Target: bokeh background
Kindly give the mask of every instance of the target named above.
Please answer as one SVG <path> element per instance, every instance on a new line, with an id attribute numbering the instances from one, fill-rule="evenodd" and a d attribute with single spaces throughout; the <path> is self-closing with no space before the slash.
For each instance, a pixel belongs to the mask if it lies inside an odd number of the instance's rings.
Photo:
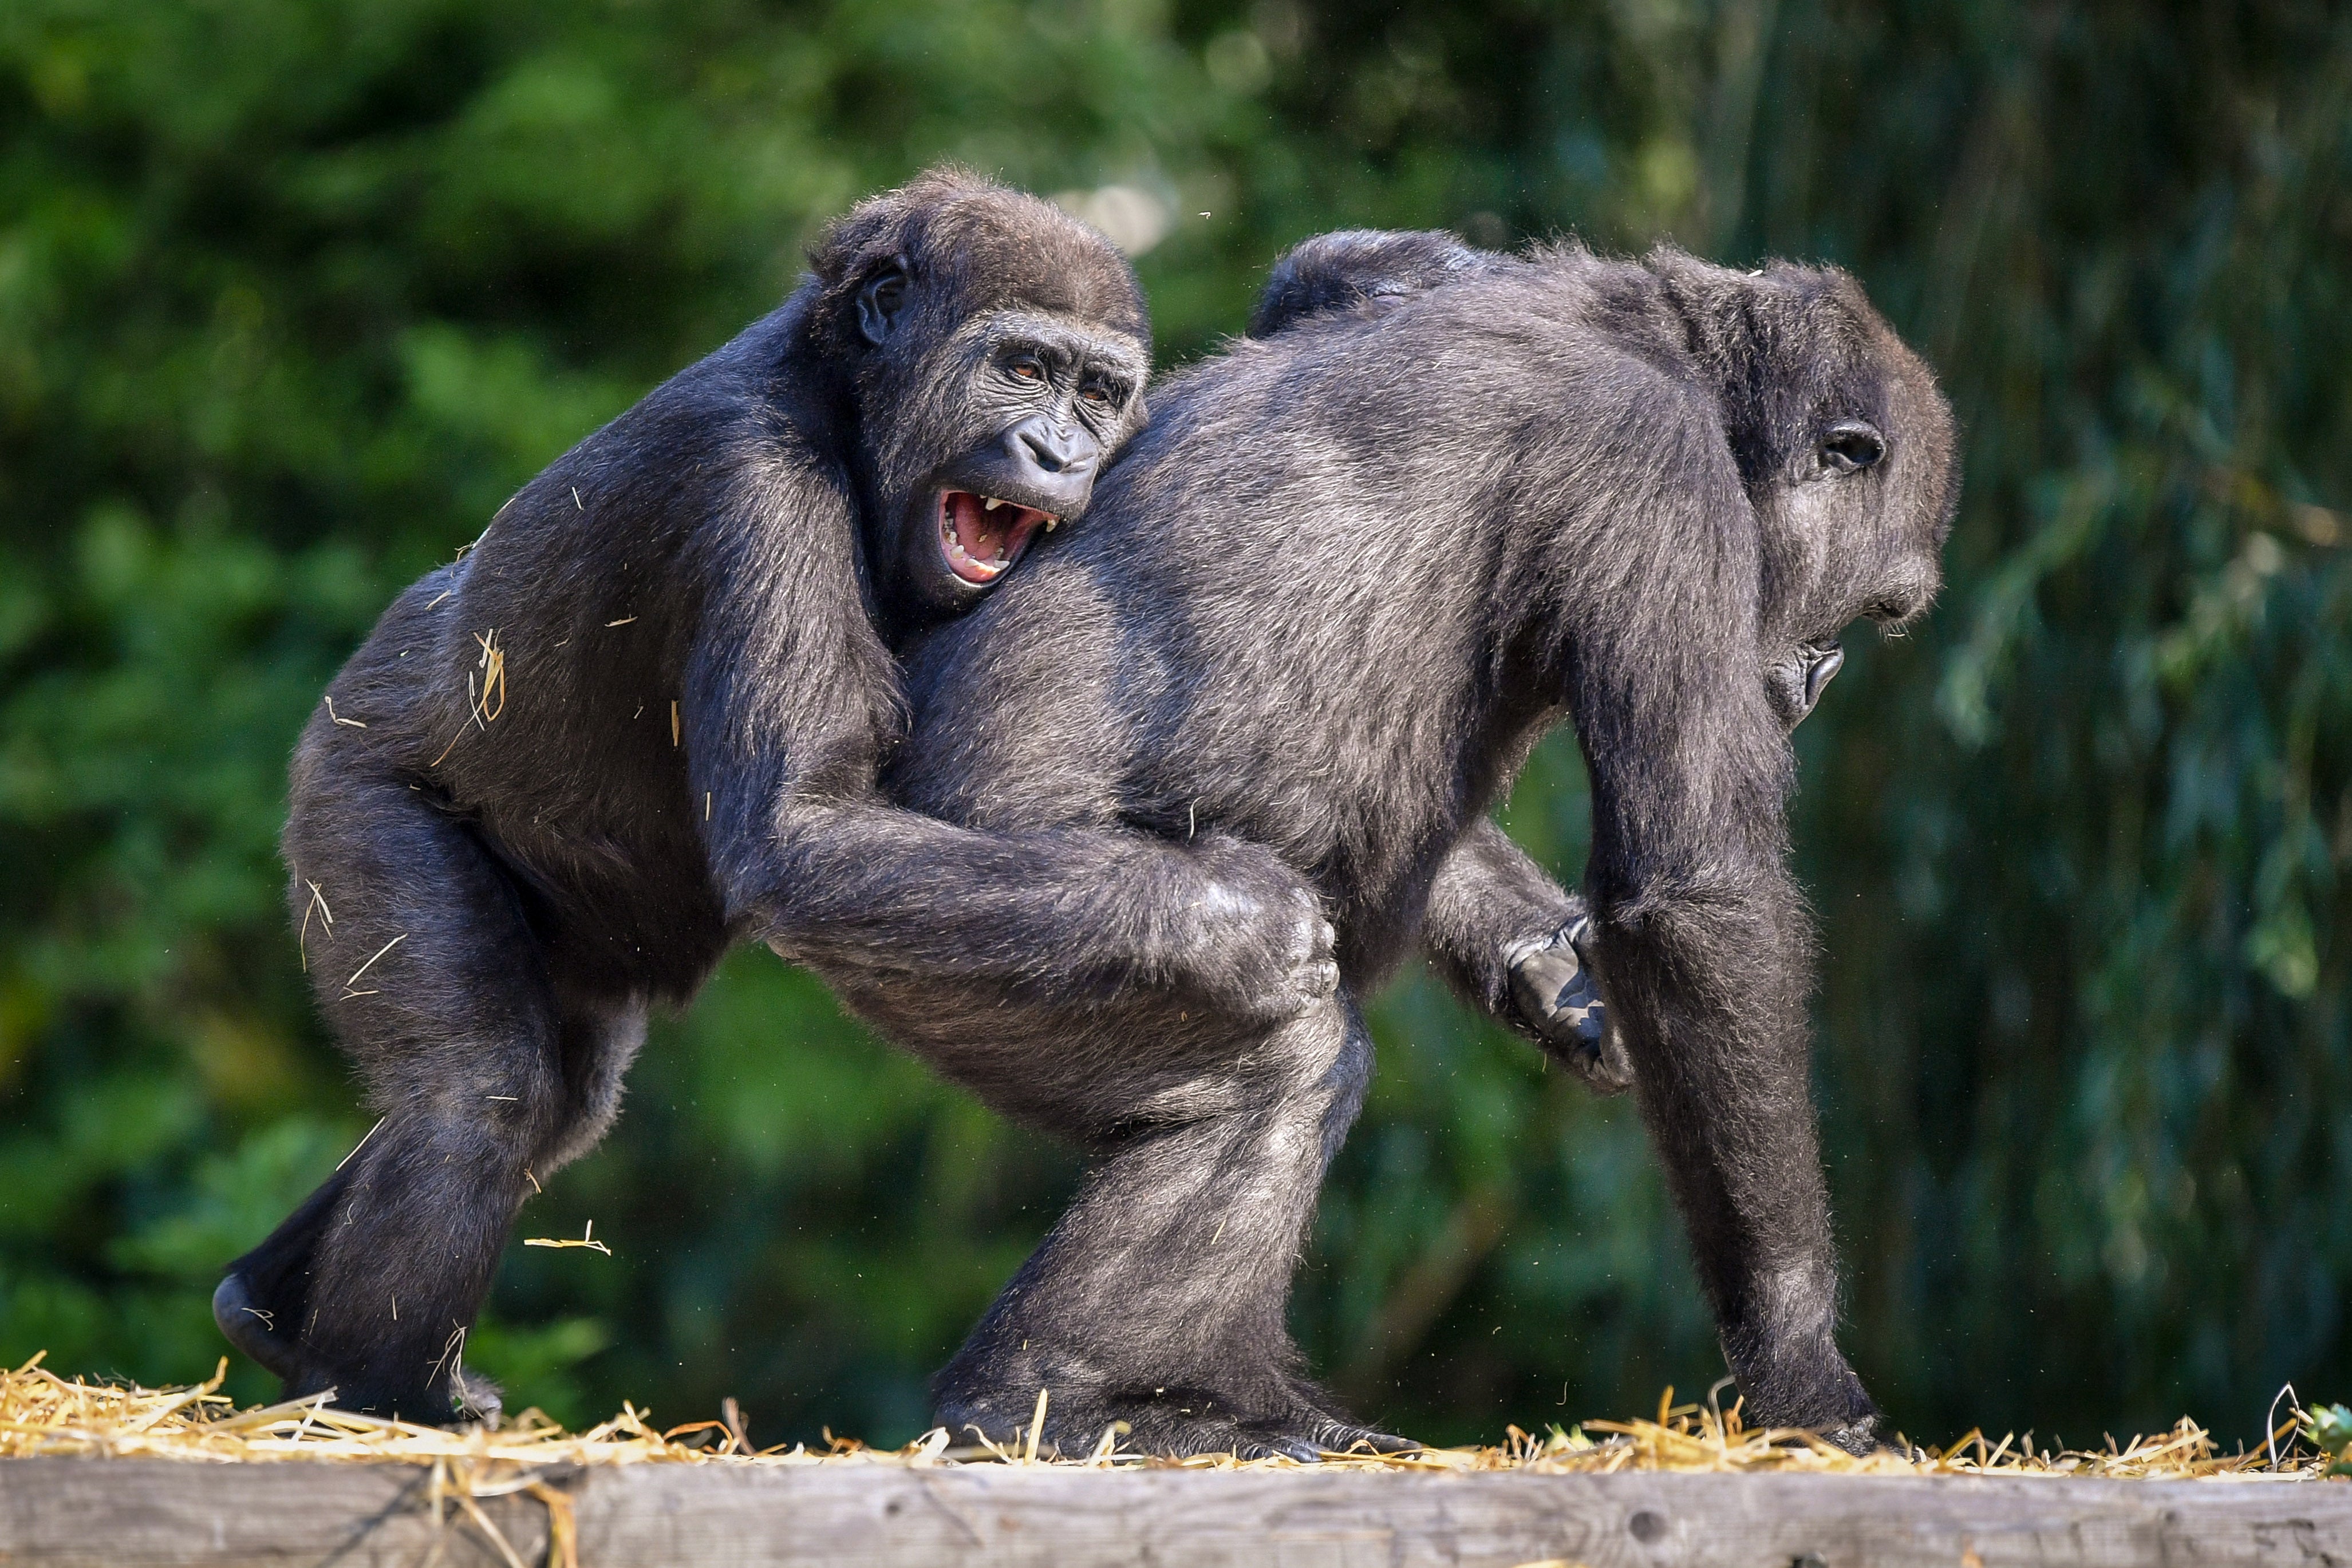
<path id="1" fill-rule="evenodd" d="M 2352 11 L 2321 2 L 2061 5 L 1989 0 L 1500 0 L 1482 6 L 1235 0 L 11 0 L 0 8 L 0 1358 L 163 1383 L 211 1373 L 210 1285 L 366 1128 L 300 988 L 273 853 L 288 748 L 327 679 L 397 588 L 451 554 L 545 461 L 788 292 L 815 225 L 861 194 L 950 156 L 1071 204 L 1138 254 L 1168 363 L 1214 350 L 1286 244 L 1335 225 L 1446 226 L 1490 246 L 1570 231 L 1623 250 L 1665 236 L 1728 263 L 1787 255 L 1848 266 L 1943 375 L 1964 423 L 1968 482 L 1941 607 L 1903 643 L 1868 639 L 1800 740 L 1799 857 L 1824 931 L 1817 1086 L 1851 1291 L 1846 1343 L 1899 1426 L 1932 1440 L 1977 1424 L 2080 1440 L 2198 1415 L 2226 1437 L 2252 1437 L 2273 1389 L 2352 1394 L 2352 1052 L 2344 998 L 2352 926 Z M 579 1421 L 630 1400 L 682 1421 L 738 1396 L 761 1443 L 835 1431 L 896 1444 L 926 1425 L 925 1381 L 1071 1189 L 1076 1169 L 846 1023 L 817 984 L 752 951 L 654 1035 L 617 1135 L 526 1209 L 522 1235 L 598 1234 L 615 1253 L 511 1251 L 472 1354 L 523 1403 Z M 1410 975 L 1380 1005 L 1380 1076 L 1325 1201 L 1294 1316 L 1316 1364 L 1381 1423 L 1444 1441 L 1653 1406 L 1663 1384 L 1704 1390 L 1722 1364 L 1640 1127 Z M 1510 828 L 1566 878 L 1581 869 L 1587 806 L 1572 747 L 1548 744 L 1507 809 Z"/>

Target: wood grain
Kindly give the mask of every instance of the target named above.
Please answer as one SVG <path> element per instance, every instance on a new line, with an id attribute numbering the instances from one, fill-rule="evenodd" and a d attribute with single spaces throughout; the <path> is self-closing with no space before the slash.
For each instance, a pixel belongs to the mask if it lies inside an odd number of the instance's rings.
<path id="1" fill-rule="evenodd" d="M 1112 1568 L 1265 1564 L 1275 1568 L 1514 1568 L 1538 1563 L 1590 1568 L 2006 1568 L 2011 1565 L 2352 1564 L 2352 1485 L 2314 1482 L 2197 1482 L 1661 1474 L 1584 1476 L 1162 1471 L 1104 1473 L 995 1467 L 744 1469 L 649 1466 L 548 1476 L 575 1500 L 583 1568 L 638 1564 Z M 63 1568 L 331 1564 L 342 1568 L 422 1568 L 439 1544 L 444 1568 L 488 1568 L 505 1560 L 454 1506 L 436 1529 L 424 1470 L 383 1465 L 207 1464 L 152 1460 L 0 1460 L 0 1563 Z M 527 1564 L 544 1562 L 547 1507 L 524 1495 L 479 1505 Z"/>

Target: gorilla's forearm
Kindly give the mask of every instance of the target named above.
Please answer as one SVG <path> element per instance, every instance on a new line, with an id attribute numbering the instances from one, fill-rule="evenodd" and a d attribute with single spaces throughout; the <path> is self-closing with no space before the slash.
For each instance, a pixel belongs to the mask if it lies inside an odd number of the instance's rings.
<path id="1" fill-rule="evenodd" d="M 873 800 L 794 802 L 786 809 L 768 880 L 740 905 L 756 933 L 785 957 L 837 978 L 909 978 L 940 988 L 940 1003 L 963 1005 L 974 991 L 1049 997 L 1061 1003 L 1103 1004 L 1141 989 L 1166 992 L 1250 1024 L 1286 1018 L 1336 988 L 1331 931 L 1308 887 L 1265 848 L 1212 833 L 1185 843 L 1132 831 L 1070 828 L 1007 834 L 974 831 Z"/>
<path id="2" fill-rule="evenodd" d="M 1433 884 L 1422 927 L 1423 946 L 1438 970 L 1460 995 L 1499 1020 L 1519 1029 L 1531 1029 L 1514 1003 L 1511 970 L 1514 960 L 1531 946 L 1544 943 L 1585 913 L 1584 900 L 1562 888 L 1489 818 L 1474 822 L 1441 865 Z"/>
<path id="3" fill-rule="evenodd" d="M 1779 864 L 1769 862 L 1740 871 L 1598 900 L 1594 924 L 1615 1018 L 1633 1058 L 1639 1102 L 1691 1237 L 1695 1262 L 1717 1317 L 1723 1349 L 1748 1400 L 1776 1424 L 1809 1427 L 1858 1450 L 1871 1442 L 1877 1411 L 1835 1345 L 1837 1288 L 1835 1255 L 1809 1088 L 1806 1003 L 1810 930 L 1801 895 Z"/>

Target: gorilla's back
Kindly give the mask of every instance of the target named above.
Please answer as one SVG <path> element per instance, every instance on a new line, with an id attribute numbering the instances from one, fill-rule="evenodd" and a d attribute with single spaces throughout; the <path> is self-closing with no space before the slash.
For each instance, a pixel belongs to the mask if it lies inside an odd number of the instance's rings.
<path id="1" fill-rule="evenodd" d="M 1526 547 L 1521 491 L 1531 483 L 1559 491 L 1558 464 L 1597 429 L 1563 416 L 1562 388 L 1609 382 L 1625 350 L 1579 319 L 1593 294 L 1573 270 L 1523 264 L 1368 312 L 1307 323 L 1267 342 L 1241 342 L 1153 392 L 1154 423 L 1105 476 L 1084 523 L 1038 549 L 981 608 L 932 634 L 909 658 L 910 730 L 888 777 L 891 792 L 909 806 L 986 829 L 1128 822 L 1179 836 L 1212 826 L 1271 845 L 1375 925 L 1407 925 L 1434 862 L 1493 794 L 1518 738 L 1558 711 L 1543 692 L 1507 689 L 1521 612 L 1509 583 Z"/>

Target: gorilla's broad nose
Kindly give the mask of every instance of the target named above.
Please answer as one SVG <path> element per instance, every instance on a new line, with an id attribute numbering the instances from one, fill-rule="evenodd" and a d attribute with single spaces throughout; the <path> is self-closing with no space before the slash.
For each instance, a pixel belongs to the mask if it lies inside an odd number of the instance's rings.
<path id="1" fill-rule="evenodd" d="M 1095 452 L 1094 443 L 1041 419 L 1025 422 L 1018 430 L 1017 442 L 1031 462 L 1048 475 L 1080 472 L 1091 465 Z"/>
<path id="2" fill-rule="evenodd" d="M 992 477 L 976 472 L 963 486 L 1071 519 L 1082 514 L 1089 501 L 1095 471 L 1102 456 L 1098 444 L 1083 427 L 1066 428 L 1042 413 L 1020 421 L 1003 433 L 998 447 L 1002 466 Z"/>

